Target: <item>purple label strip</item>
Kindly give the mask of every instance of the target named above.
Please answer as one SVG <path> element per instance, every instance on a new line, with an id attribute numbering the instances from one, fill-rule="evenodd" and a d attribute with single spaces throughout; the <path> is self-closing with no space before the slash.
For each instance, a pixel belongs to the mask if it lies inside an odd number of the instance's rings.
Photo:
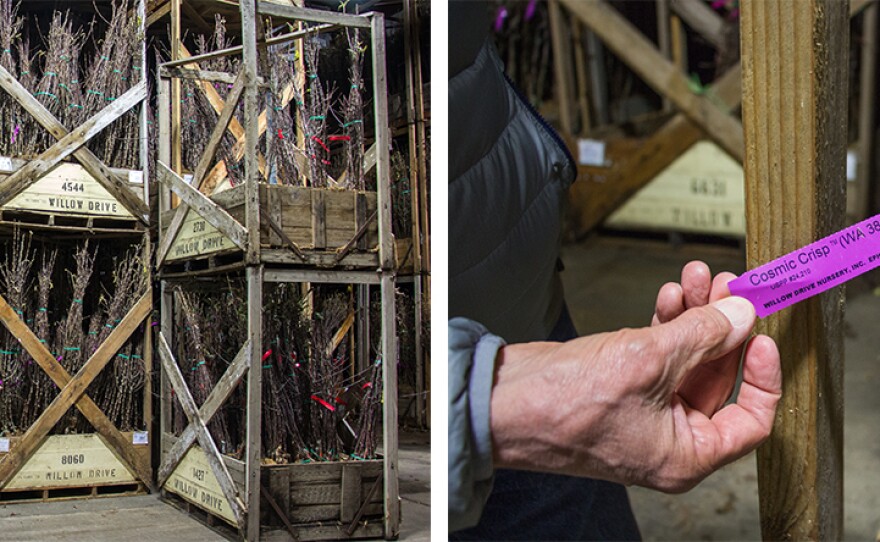
<path id="1" fill-rule="evenodd" d="M 880 266 L 880 214 L 872 217 L 745 273 L 729 283 L 731 294 L 746 298 L 755 306 L 757 314 L 761 318 L 832 288 L 866 272 Z"/>

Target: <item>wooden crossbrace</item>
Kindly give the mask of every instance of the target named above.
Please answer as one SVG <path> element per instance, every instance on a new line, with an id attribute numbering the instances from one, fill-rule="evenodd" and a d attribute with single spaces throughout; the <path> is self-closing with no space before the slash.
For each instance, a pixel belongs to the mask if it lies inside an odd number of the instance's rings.
<path id="1" fill-rule="evenodd" d="M 158 335 L 158 351 L 161 362 L 179 402 L 191 425 L 195 427 L 198 442 L 205 452 L 209 464 L 228 503 L 239 528 L 243 529 L 245 525 L 245 506 L 239 495 L 228 469 L 213 439 L 185 381 L 163 333 L 160 331 Z M 249 342 L 244 350 L 244 359 L 248 361 L 250 350 Z"/>
<path id="2" fill-rule="evenodd" d="M 78 160 L 85 170 L 131 213 L 145 224 L 149 222 L 149 211 L 146 203 L 142 200 L 99 159 L 86 146 L 79 146 L 72 154 Z M 69 132 L 61 122 L 33 96 L 4 68 L 0 65 L 0 86 L 12 97 L 41 125 L 54 137 L 59 140 L 65 138 Z M 147 89 L 146 82 L 143 81 L 131 89 L 137 94 L 143 93 L 142 100 L 146 95 Z M 97 115 L 101 116 L 106 110 L 113 110 L 117 100 Z"/>
<path id="3" fill-rule="evenodd" d="M 63 160 L 85 145 L 95 136 L 145 98 L 147 90 L 146 83 L 142 82 L 129 90 L 125 94 L 62 138 L 35 159 L 29 161 L 0 184 L 0 206 L 3 206 L 41 178 Z"/>
<path id="4" fill-rule="evenodd" d="M 237 246 L 242 250 L 246 250 L 247 242 L 247 230 L 220 206 L 203 194 L 191 186 L 162 162 L 158 160 L 158 179 L 174 191 L 186 205 L 225 235 Z M 166 236 L 163 240 L 162 247 L 167 255 L 168 249 L 163 246 L 174 241 L 174 237 Z"/>
<path id="5" fill-rule="evenodd" d="M 248 362 L 249 342 L 246 342 L 215 386 L 199 410 L 200 417 L 207 425 L 214 415 L 228 398 L 248 370 Z M 157 483 L 160 487 L 164 485 L 168 478 L 176 468 L 188 450 L 196 441 L 198 434 L 198 429 L 195 424 L 190 423 L 166 455 L 158 471 Z"/>
<path id="6" fill-rule="evenodd" d="M 144 464 L 135 451 L 132 443 L 124 437 L 100 409 L 85 393 L 88 386 L 119 350 L 137 328 L 149 315 L 152 309 L 152 292 L 149 288 L 74 377 L 70 375 L 20 318 L 2 296 L 0 296 L 0 319 L 14 337 L 20 341 L 22 346 L 61 390 L 59 394 L 0 464 L 0 487 L 4 487 L 40 446 L 49 432 L 74 404 L 99 433 L 111 444 L 111 451 L 145 483 L 150 484 L 153 477 L 149 466 Z"/>
<path id="7" fill-rule="evenodd" d="M 590 28 L 603 42 L 614 53 L 647 84 L 660 94 L 670 100 L 681 112 L 685 114 L 722 148 L 735 159 L 742 163 L 745 150 L 743 139 L 743 130 L 741 122 L 714 104 L 708 96 L 694 93 L 690 88 L 686 77 L 671 61 L 664 58 L 642 34 L 605 0 L 598 0 L 591 2 L 581 2 L 574 0 L 559 0 L 570 12 Z"/>
<path id="8" fill-rule="evenodd" d="M 678 113 L 640 145 L 639 150 L 613 165 L 605 183 L 576 183 L 571 187 L 576 235 L 583 236 L 600 224 L 631 196 L 682 155 L 694 143 L 705 137 L 703 129 L 683 113 Z M 716 78 L 705 94 L 717 98 L 716 105 L 728 111 L 738 108 L 742 100 L 741 89 L 742 66 L 738 63 Z M 851 1 L 850 8 L 850 17 L 855 16 L 866 4 L 877 0 Z"/>
<path id="9" fill-rule="evenodd" d="M 360 227 L 350 241 L 338 250 L 336 257 L 336 263 L 340 262 L 354 248 L 356 243 L 364 236 L 368 229 L 370 224 L 378 217 L 378 208 Z"/>
<path id="10" fill-rule="evenodd" d="M 245 87 L 244 71 L 242 71 L 237 78 L 222 111 L 218 122 L 211 134 L 193 176 L 192 186 L 196 191 L 200 190 L 208 167 L 213 160 L 215 154 L 232 118 Z M 157 250 L 157 268 L 162 266 L 173 242 L 177 236 L 183 224 L 189 208 L 185 203 L 181 203 L 176 210 L 171 222 Z"/>

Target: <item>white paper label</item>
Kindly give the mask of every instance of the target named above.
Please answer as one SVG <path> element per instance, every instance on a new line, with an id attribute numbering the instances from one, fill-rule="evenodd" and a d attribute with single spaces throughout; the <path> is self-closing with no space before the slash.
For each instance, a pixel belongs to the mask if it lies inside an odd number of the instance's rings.
<path id="1" fill-rule="evenodd" d="M 601 166 L 605 166 L 605 147 L 606 145 L 604 141 L 588 139 L 581 139 L 578 141 L 579 155 L 579 163 L 582 165 Z"/>
<path id="2" fill-rule="evenodd" d="M 847 151 L 846 172 L 846 177 L 848 181 L 855 181 L 857 176 L 858 158 L 856 151 Z"/>
<path id="3" fill-rule="evenodd" d="M 135 431 L 133 434 L 133 444 L 138 445 L 145 445 L 149 443 L 148 438 L 148 431 Z"/>
<path id="4" fill-rule="evenodd" d="M 4 157 L 0 156 L 0 170 L 7 171 L 14 171 L 15 169 L 11 157 Z"/>
<path id="5" fill-rule="evenodd" d="M 10 448 L 10 439 L 6 438 L 0 438 L 0 452 L 9 452 Z"/>
<path id="6" fill-rule="evenodd" d="M 130 183 L 143 183 L 143 171 L 129 171 L 129 175 L 128 179 Z"/>

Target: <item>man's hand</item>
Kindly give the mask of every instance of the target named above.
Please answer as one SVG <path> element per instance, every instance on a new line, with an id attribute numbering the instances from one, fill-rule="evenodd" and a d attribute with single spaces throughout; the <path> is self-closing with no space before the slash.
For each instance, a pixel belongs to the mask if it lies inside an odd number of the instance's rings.
<path id="1" fill-rule="evenodd" d="M 745 347 L 744 378 L 736 403 L 717 410 L 721 396 L 729 392 L 728 363 L 736 359 L 755 322 L 755 311 L 749 302 L 724 292 L 724 275 L 708 288 L 702 278 L 690 284 L 692 276 L 686 268 L 680 296 L 661 291 L 656 326 L 590 336 L 563 343 L 531 343 L 505 346 L 499 354 L 491 403 L 491 420 L 495 466 L 586 476 L 674 492 L 687 491 L 713 471 L 751 451 L 770 434 L 777 402 L 781 394 L 781 371 L 776 344 L 767 336 L 757 336 Z"/>
<path id="2" fill-rule="evenodd" d="M 668 322 L 681 315 L 687 309 L 702 306 L 730 296 L 728 283 L 736 278 L 734 274 L 727 272 L 720 273 L 713 280 L 710 269 L 704 262 L 693 261 L 684 266 L 681 275 L 681 283 L 667 283 L 659 290 L 652 325 L 656 325 Z M 726 403 L 734 388 L 743 350 L 742 346 L 717 359 L 708 361 L 695 368 L 684 380 L 678 390 L 679 394 L 687 404 L 710 417 Z"/>

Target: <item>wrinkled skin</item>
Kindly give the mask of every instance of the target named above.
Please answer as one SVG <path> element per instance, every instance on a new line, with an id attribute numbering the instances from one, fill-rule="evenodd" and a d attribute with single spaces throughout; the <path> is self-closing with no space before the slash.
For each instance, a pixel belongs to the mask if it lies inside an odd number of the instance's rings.
<path id="1" fill-rule="evenodd" d="M 491 405 L 494 466 L 586 476 L 672 492 L 686 491 L 722 466 L 750 452 L 769 436 L 782 385 L 778 350 L 772 338 L 758 335 L 746 344 L 756 318 L 753 306 L 743 298 L 731 297 L 726 284 L 736 276 L 723 272 L 713 279 L 708 265 L 693 261 L 683 268 L 681 283 L 668 283 L 660 289 L 651 327 L 585 336 L 565 343 L 529 343 L 504 346 L 498 356 Z M 741 358 L 744 379 L 735 403 L 726 405 L 734 386 Z"/>

